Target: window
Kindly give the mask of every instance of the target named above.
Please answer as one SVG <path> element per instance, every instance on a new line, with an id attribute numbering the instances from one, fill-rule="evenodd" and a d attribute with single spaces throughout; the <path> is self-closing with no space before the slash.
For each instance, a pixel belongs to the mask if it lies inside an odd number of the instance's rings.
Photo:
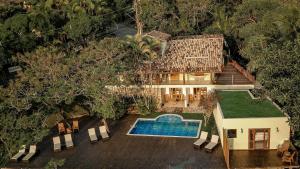
<path id="1" fill-rule="evenodd" d="M 236 138 L 237 136 L 237 130 L 235 129 L 229 129 L 228 128 L 227 133 L 228 138 Z"/>

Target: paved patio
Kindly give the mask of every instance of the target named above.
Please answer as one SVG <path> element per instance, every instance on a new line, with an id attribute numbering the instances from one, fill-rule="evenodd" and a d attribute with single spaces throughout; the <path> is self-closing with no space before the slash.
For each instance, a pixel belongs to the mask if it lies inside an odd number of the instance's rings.
<path id="1" fill-rule="evenodd" d="M 20 162 L 18 163 L 9 163 L 6 167 L 19 168 L 23 167 L 30 168 L 40 168 L 46 165 L 51 158 L 60 159 L 66 159 L 65 164 L 63 168 L 98 169 L 165 169 L 197 169 L 202 168 L 225 169 L 226 167 L 220 144 L 212 153 L 207 153 L 203 150 L 195 150 L 192 145 L 195 139 L 179 138 L 146 137 L 136 136 L 127 136 L 126 134 L 138 116 L 129 115 L 114 123 L 110 127 L 112 133 L 110 141 L 104 142 L 99 142 L 95 144 L 90 144 L 87 132 L 88 127 L 98 127 L 98 120 L 92 119 L 87 119 L 80 122 L 80 132 L 74 135 L 74 140 L 75 148 L 56 153 L 52 152 L 52 136 L 55 135 L 56 130 L 38 146 L 40 150 L 40 154 L 28 164 Z"/>

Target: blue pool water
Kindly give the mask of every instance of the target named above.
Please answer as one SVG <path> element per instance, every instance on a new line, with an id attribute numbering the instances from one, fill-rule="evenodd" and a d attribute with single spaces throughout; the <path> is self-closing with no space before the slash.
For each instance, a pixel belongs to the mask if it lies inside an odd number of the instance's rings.
<path id="1" fill-rule="evenodd" d="M 147 119 L 141 118 L 137 119 L 136 123 L 135 124 L 130 130 L 128 133 L 130 135 L 138 135 L 153 136 L 157 136 L 178 137 L 189 137 L 194 138 L 199 136 L 200 127 L 201 125 L 201 121 L 199 120 L 185 120 L 180 116 L 179 115 L 167 114 L 168 115 L 163 115 L 159 116 L 155 119 Z"/>

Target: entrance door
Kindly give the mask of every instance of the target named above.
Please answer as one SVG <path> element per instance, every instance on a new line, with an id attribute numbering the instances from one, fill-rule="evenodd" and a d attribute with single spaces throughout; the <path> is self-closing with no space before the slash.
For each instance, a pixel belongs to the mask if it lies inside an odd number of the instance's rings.
<path id="1" fill-rule="evenodd" d="M 263 129 L 249 129 L 249 149 L 252 150 L 265 149 L 269 149 L 270 139 L 270 130 L 269 128 L 265 128 Z"/>

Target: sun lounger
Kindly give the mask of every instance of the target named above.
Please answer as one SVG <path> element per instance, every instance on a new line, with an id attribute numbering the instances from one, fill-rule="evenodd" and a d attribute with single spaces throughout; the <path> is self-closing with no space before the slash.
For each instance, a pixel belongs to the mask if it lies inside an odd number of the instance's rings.
<path id="1" fill-rule="evenodd" d="M 36 153 L 37 151 L 36 145 L 31 145 L 29 151 L 29 152 L 22 160 L 22 161 L 29 162 Z"/>
<path id="2" fill-rule="evenodd" d="M 22 149 L 20 149 L 18 153 L 14 155 L 11 159 L 13 161 L 18 161 L 21 157 L 25 155 L 25 150 L 26 152 L 25 148 L 25 144 L 24 146 L 23 144 Z"/>
<path id="3" fill-rule="evenodd" d="M 202 146 L 204 142 L 205 143 L 207 140 L 208 133 L 204 131 L 202 131 L 200 137 L 197 141 L 192 144 L 194 144 L 194 148 L 201 148 L 201 144 Z"/>
<path id="4" fill-rule="evenodd" d="M 87 130 L 89 131 L 88 132 L 90 139 L 91 143 L 94 143 L 98 141 L 98 138 L 95 131 L 95 128 L 91 128 Z"/>
<path id="5" fill-rule="evenodd" d="M 58 152 L 61 151 L 61 143 L 60 138 L 58 135 L 57 137 L 53 137 L 53 140 L 54 152 Z"/>
<path id="6" fill-rule="evenodd" d="M 107 140 L 108 138 L 109 140 L 109 134 L 108 136 L 107 130 L 105 126 L 101 126 L 99 127 L 101 138 L 102 136 L 103 141 Z"/>
<path id="7" fill-rule="evenodd" d="M 210 143 L 208 143 L 205 147 L 206 151 L 211 152 L 217 145 L 219 140 L 219 136 L 215 135 L 212 135 L 212 137 Z"/>
<path id="8" fill-rule="evenodd" d="M 74 146 L 71 134 L 67 134 L 65 135 L 64 135 L 66 147 L 68 149 L 74 147 Z"/>

